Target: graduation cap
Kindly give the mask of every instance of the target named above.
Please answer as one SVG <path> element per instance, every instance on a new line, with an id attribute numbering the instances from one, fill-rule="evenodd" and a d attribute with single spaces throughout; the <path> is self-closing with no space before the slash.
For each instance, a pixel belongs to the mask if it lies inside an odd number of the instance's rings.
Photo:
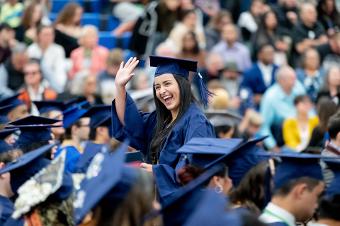
<path id="1" fill-rule="evenodd" d="M 11 177 L 10 181 L 11 187 L 13 192 L 16 193 L 19 187 L 30 178 L 33 176 L 43 168 L 47 166 L 50 162 L 48 159 L 44 158 L 44 154 L 49 151 L 56 145 L 54 144 L 49 144 L 29 152 L 19 157 L 15 160 L 7 164 L 2 168 L 0 170 L 0 175 L 9 172 L 11 173 Z"/>
<path id="2" fill-rule="evenodd" d="M 15 220 L 24 215 L 29 212 L 32 208 L 48 199 L 56 201 L 61 201 L 69 197 L 72 192 L 73 188 L 72 178 L 70 174 L 65 171 L 65 167 L 66 152 L 64 151 L 54 159 L 46 167 L 42 169 L 18 188 L 18 198 L 16 199 L 14 204 L 15 210 L 12 215 Z"/>
<path id="3" fill-rule="evenodd" d="M 90 108 L 87 113 L 82 116 L 86 117 L 90 117 L 90 128 L 96 128 L 99 126 L 110 126 L 111 124 L 111 106 L 109 105 L 95 105 Z"/>
<path id="4" fill-rule="evenodd" d="M 323 159 L 323 160 L 327 165 L 329 169 L 331 169 L 334 175 L 332 182 L 330 184 L 326 190 L 326 196 L 329 196 L 340 195 L 340 159 L 338 158 L 336 159 Z"/>
<path id="5" fill-rule="evenodd" d="M 117 205 L 119 201 L 121 201 L 129 191 L 132 185 L 135 181 L 137 177 L 137 173 L 136 169 L 130 167 L 124 166 L 125 154 L 128 148 L 128 144 L 125 142 L 120 145 L 118 149 L 111 153 L 108 152 L 104 153 L 98 153 L 93 159 L 86 173 L 85 179 L 82 181 L 80 190 L 77 191 L 76 198 L 74 205 L 75 210 L 74 215 L 75 223 L 79 224 L 86 215 L 89 212 L 103 199 L 112 203 L 112 206 Z"/>
<path id="6" fill-rule="evenodd" d="M 243 225 L 239 214 L 235 211 L 226 211 L 226 207 L 228 203 L 226 198 L 215 192 L 210 190 L 205 190 L 202 195 L 202 200 L 196 206 L 195 210 L 184 225 L 185 226 L 207 226 L 205 225 L 214 226 L 222 226 L 229 225 L 238 226 Z"/>
<path id="7" fill-rule="evenodd" d="M 62 112 L 65 108 L 65 104 L 63 102 L 59 101 L 50 100 L 48 101 L 33 101 L 33 102 L 36 106 L 38 109 L 40 114 L 44 114 L 49 112 L 52 111 L 60 111 Z"/>
<path id="8" fill-rule="evenodd" d="M 232 127 L 239 123 L 242 119 L 242 116 L 239 115 L 235 113 L 225 110 L 209 110 L 205 112 L 205 114 L 211 123 L 214 127 L 218 127 L 227 126 Z"/>
<path id="9" fill-rule="evenodd" d="M 61 125 L 61 121 L 56 119 L 52 119 L 43 117 L 35 116 L 27 116 L 27 117 L 14 121 L 10 122 L 9 125 L 5 128 L 16 128 L 20 129 L 21 132 L 16 143 L 16 144 L 19 148 L 28 145 L 30 145 L 35 142 L 46 141 L 52 140 L 52 138 L 50 128 L 53 127 L 60 127 Z"/>
<path id="10" fill-rule="evenodd" d="M 9 112 L 13 109 L 13 106 L 11 105 L 8 105 L 0 107 L 0 124 L 5 124 L 9 122 L 7 121 L 9 121 L 7 116 Z"/>
<path id="11" fill-rule="evenodd" d="M 87 101 L 85 97 L 77 97 L 70 99 L 71 100 L 64 101 L 65 109 L 71 108 L 72 107 L 76 105 L 80 105 L 84 108 L 86 108 L 90 107 L 90 103 Z"/>
<path id="12" fill-rule="evenodd" d="M 266 136 L 263 137 L 255 138 L 241 143 L 240 145 L 234 148 L 231 152 L 224 155 L 209 163 L 206 167 L 209 167 L 219 162 L 224 162 L 228 167 L 228 172 L 229 176 L 232 180 L 234 186 L 238 186 L 238 185 L 247 172 L 253 167 L 259 163 L 267 159 L 267 157 L 263 155 L 259 155 L 259 153 L 264 153 L 263 149 L 260 148 L 256 145 L 268 137 Z"/>
<path id="13" fill-rule="evenodd" d="M 153 67 L 157 67 L 155 73 L 155 77 L 160 76 L 160 75 L 169 73 L 174 75 L 181 76 L 188 80 L 190 71 L 194 72 L 198 72 L 199 73 L 197 73 L 200 78 L 199 85 L 199 91 L 201 99 L 205 107 L 206 105 L 207 107 L 208 100 L 208 96 L 212 95 L 211 94 L 207 89 L 204 83 L 202 76 L 198 71 L 197 68 L 197 61 L 174 58 L 158 56 L 150 56 L 150 66 Z"/>
<path id="14" fill-rule="evenodd" d="M 22 100 L 18 99 L 18 96 L 21 95 L 20 93 L 0 100 L 0 107 L 6 107 L 3 110 L 4 114 L 6 114 L 6 117 L 8 113 L 17 107 L 25 104 Z"/>
<path id="15" fill-rule="evenodd" d="M 0 131 L 0 154 L 3 153 L 7 152 L 13 149 L 13 146 L 7 143 L 4 139 L 5 139 L 10 135 L 14 133 L 17 129 L 5 129 Z"/>
<path id="16" fill-rule="evenodd" d="M 63 112 L 64 117 L 63 118 L 63 126 L 64 128 L 68 128 L 70 127 L 86 114 L 89 111 L 86 109 L 82 108 L 82 105 L 80 104 L 78 105 L 74 105 L 74 106 L 69 108 Z"/>
<path id="17" fill-rule="evenodd" d="M 319 180 L 323 180 L 323 176 L 321 167 L 318 161 L 324 156 L 313 154 L 304 153 L 300 153 L 287 149 L 282 149 L 280 153 L 267 152 L 259 153 L 259 155 L 262 155 L 274 157 L 278 157 L 282 160 L 276 167 L 274 178 L 273 177 L 274 183 L 274 190 L 279 189 L 290 181 L 296 179 L 303 177 L 308 177 L 313 178 Z"/>

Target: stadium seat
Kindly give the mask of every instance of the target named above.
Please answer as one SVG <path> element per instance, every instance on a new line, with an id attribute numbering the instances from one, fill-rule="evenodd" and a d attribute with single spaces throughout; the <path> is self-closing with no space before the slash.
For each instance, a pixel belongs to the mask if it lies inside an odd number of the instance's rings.
<path id="1" fill-rule="evenodd" d="M 111 49 L 115 48 L 117 46 L 116 40 L 117 42 L 116 37 L 115 37 L 110 33 L 112 32 L 99 32 L 99 44 L 106 47 L 106 48 Z"/>
<path id="2" fill-rule="evenodd" d="M 93 25 L 97 27 L 98 29 L 100 26 L 100 14 L 98 13 L 84 13 L 81 20 L 81 24 L 84 25 Z"/>
<path id="3" fill-rule="evenodd" d="M 119 19 L 115 17 L 111 16 L 109 16 L 107 23 L 106 29 L 107 31 L 111 31 L 118 27 L 120 23 Z"/>

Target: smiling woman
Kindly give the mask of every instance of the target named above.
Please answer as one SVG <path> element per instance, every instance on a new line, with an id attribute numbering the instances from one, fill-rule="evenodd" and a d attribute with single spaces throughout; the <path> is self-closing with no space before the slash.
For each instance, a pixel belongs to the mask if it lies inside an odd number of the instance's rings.
<path id="1" fill-rule="evenodd" d="M 133 75 L 133 71 L 139 62 L 136 58 L 132 58 L 125 63 L 122 63 L 116 77 L 115 82 L 117 94 L 112 106 L 112 114 L 113 136 L 120 140 L 128 138 L 131 146 L 143 152 L 147 157 L 146 162 L 142 166 L 146 169 L 151 170 L 155 167 L 147 164 L 165 164 L 175 169 L 181 157 L 175 152 L 193 137 L 215 137 L 213 128 L 196 103 L 191 91 L 191 86 L 188 79 L 190 70 L 196 72 L 198 62 L 172 58 L 150 56 L 150 65 L 157 68 L 155 73 L 154 88 L 154 98 L 156 107 L 156 111 L 149 113 L 140 112 L 131 98 L 126 92 L 125 86 Z"/>

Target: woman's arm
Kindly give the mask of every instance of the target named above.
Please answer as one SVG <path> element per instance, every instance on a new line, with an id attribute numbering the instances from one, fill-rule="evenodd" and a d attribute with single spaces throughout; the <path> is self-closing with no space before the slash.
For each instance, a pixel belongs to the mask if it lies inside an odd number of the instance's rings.
<path id="1" fill-rule="evenodd" d="M 135 56 L 134 58 L 130 58 L 126 63 L 122 62 L 116 76 L 115 81 L 116 91 L 117 91 L 115 99 L 115 106 L 116 110 L 119 120 L 123 126 L 125 126 L 124 115 L 125 115 L 126 97 L 126 85 L 131 79 L 133 75 L 133 70 L 135 69 L 139 62 Z"/>

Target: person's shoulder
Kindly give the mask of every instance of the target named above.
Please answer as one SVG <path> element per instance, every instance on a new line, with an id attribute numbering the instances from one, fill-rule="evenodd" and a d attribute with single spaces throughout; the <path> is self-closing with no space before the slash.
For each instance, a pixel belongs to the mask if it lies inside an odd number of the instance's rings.
<path id="1" fill-rule="evenodd" d="M 211 51 L 214 52 L 218 52 L 223 51 L 223 49 L 226 45 L 226 43 L 222 40 L 220 41 L 213 46 Z"/>
<path id="2" fill-rule="evenodd" d="M 291 127 L 297 125 L 297 119 L 292 117 L 288 117 L 290 118 L 286 118 L 284 121 L 284 127 Z"/>

